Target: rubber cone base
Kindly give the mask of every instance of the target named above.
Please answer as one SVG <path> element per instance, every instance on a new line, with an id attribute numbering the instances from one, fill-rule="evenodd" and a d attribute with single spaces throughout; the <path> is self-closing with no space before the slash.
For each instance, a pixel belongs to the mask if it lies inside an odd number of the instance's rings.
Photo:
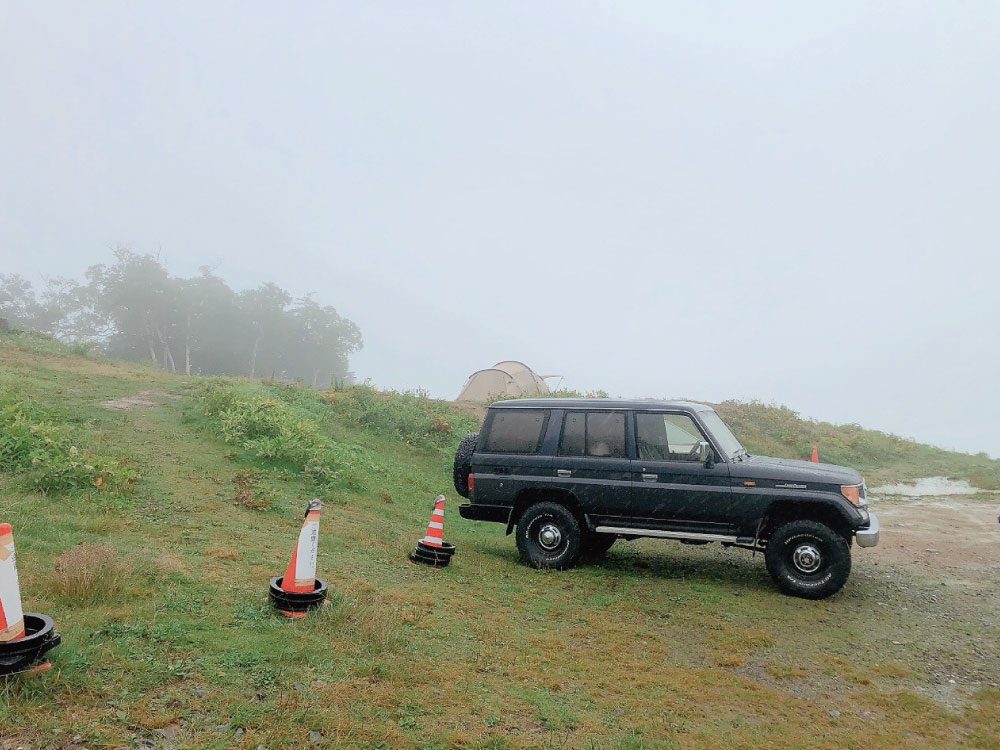
<path id="1" fill-rule="evenodd" d="M 321 579 L 315 579 L 313 591 L 300 593 L 284 591 L 281 587 L 283 576 L 278 576 L 270 579 L 269 597 L 273 605 L 283 614 L 289 617 L 303 617 L 310 610 L 321 606 L 326 598 L 327 592 L 327 582 Z"/>
<path id="2" fill-rule="evenodd" d="M 446 567 L 450 562 L 451 558 L 454 554 L 456 549 L 455 545 L 445 542 L 439 547 L 427 544 L 422 540 L 418 540 L 415 551 L 408 557 L 412 561 L 430 565 L 436 568 Z"/>
<path id="3" fill-rule="evenodd" d="M 0 676 L 29 671 L 41 671 L 45 668 L 43 657 L 49 650 L 60 644 L 61 636 L 55 632 L 53 620 L 46 615 L 35 613 L 24 613 L 25 636 L 17 640 L 0 643 Z"/>

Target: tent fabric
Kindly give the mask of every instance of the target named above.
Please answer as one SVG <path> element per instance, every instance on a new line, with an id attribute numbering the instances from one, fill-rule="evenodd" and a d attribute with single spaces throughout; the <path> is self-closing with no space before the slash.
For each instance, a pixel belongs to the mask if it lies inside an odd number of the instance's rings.
<path id="1" fill-rule="evenodd" d="M 522 393 L 547 393 L 549 390 L 545 381 L 526 365 L 517 361 L 503 361 L 494 365 L 494 368 L 508 372 L 517 385 L 521 388 Z"/>
<path id="2" fill-rule="evenodd" d="M 468 379 L 456 400 L 484 402 L 500 396 L 533 396 L 548 393 L 549 389 L 544 380 L 523 363 L 515 361 L 502 361 L 492 367 L 474 372 Z"/>

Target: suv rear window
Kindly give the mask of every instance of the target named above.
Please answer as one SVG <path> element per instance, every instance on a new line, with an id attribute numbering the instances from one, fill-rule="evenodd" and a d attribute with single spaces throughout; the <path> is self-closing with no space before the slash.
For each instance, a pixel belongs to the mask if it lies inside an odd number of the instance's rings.
<path id="1" fill-rule="evenodd" d="M 484 452 L 495 453 L 515 453 L 526 454 L 537 453 L 548 414 L 548 410 L 509 408 L 495 410 L 484 447 Z"/>
<path id="2" fill-rule="evenodd" d="M 625 415 L 620 412 L 597 411 L 599 412 L 567 412 L 564 420 L 563 431 L 559 448 L 559 456 L 585 456 L 622 458 L 626 456 L 625 439 Z"/>

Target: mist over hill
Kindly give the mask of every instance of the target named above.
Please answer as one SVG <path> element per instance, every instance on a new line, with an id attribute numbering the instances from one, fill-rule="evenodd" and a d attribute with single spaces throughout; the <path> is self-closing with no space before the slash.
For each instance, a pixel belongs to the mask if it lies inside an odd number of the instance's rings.
<path id="1" fill-rule="evenodd" d="M 113 263 L 90 265 L 83 281 L 52 277 L 38 293 L 31 282 L 16 274 L 0 275 L 0 317 L 26 329 L 47 333 L 65 342 L 93 347 L 108 356 L 135 361 L 149 360 L 170 373 L 268 376 L 286 380 L 300 379 L 314 386 L 352 379 L 347 358 L 362 347 L 361 330 L 351 321 L 339 315 L 334 307 L 322 304 L 308 296 L 294 299 L 289 292 L 270 282 L 237 293 L 206 265 L 196 277 L 173 277 L 155 256 L 117 249 Z"/>

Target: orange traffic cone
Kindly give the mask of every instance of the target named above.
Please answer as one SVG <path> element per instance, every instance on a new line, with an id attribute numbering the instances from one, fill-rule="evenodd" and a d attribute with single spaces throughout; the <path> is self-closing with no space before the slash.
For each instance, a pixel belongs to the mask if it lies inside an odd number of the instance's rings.
<path id="1" fill-rule="evenodd" d="M 9 523 L 1 523 L 0 528 L 0 642 L 8 642 L 23 638 L 25 634 L 24 621 L 16 565 L 16 558 L 12 528 Z"/>
<path id="2" fill-rule="evenodd" d="M 291 617 L 304 617 L 307 611 L 320 605 L 326 597 L 327 585 L 325 581 L 316 578 L 319 523 L 321 503 L 317 498 L 309 502 L 298 540 L 283 576 L 271 578 L 270 595 L 272 601 L 282 614 Z"/>
<path id="3" fill-rule="evenodd" d="M 811 462 L 819 462 L 818 449 L 816 445 L 814 445 L 812 451 Z"/>
<path id="4" fill-rule="evenodd" d="M 455 551 L 455 546 L 444 541 L 443 536 L 444 506 L 445 499 L 443 495 L 438 495 L 435 499 L 430 520 L 424 537 L 418 541 L 416 549 L 410 556 L 411 561 L 429 564 L 435 567 L 446 567 Z"/>
<path id="5" fill-rule="evenodd" d="M 59 644 L 60 636 L 55 632 L 53 620 L 45 615 L 34 613 L 23 613 L 16 567 L 16 557 L 11 524 L 1 523 L 0 528 L 0 675 L 42 671 L 52 666 L 43 660 L 44 654 Z"/>
<path id="6" fill-rule="evenodd" d="M 443 545 L 443 535 L 444 505 L 445 499 L 443 495 L 438 495 L 435 500 L 430 520 L 428 524 L 425 536 L 421 541 L 431 546 L 440 547 Z"/>
<path id="7" fill-rule="evenodd" d="M 300 593 L 312 591 L 314 587 L 318 549 L 318 537 L 321 502 L 315 499 L 307 506 L 304 522 L 299 535 L 297 544 L 292 554 L 281 584 L 282 590 L 287 592 Z"/>

